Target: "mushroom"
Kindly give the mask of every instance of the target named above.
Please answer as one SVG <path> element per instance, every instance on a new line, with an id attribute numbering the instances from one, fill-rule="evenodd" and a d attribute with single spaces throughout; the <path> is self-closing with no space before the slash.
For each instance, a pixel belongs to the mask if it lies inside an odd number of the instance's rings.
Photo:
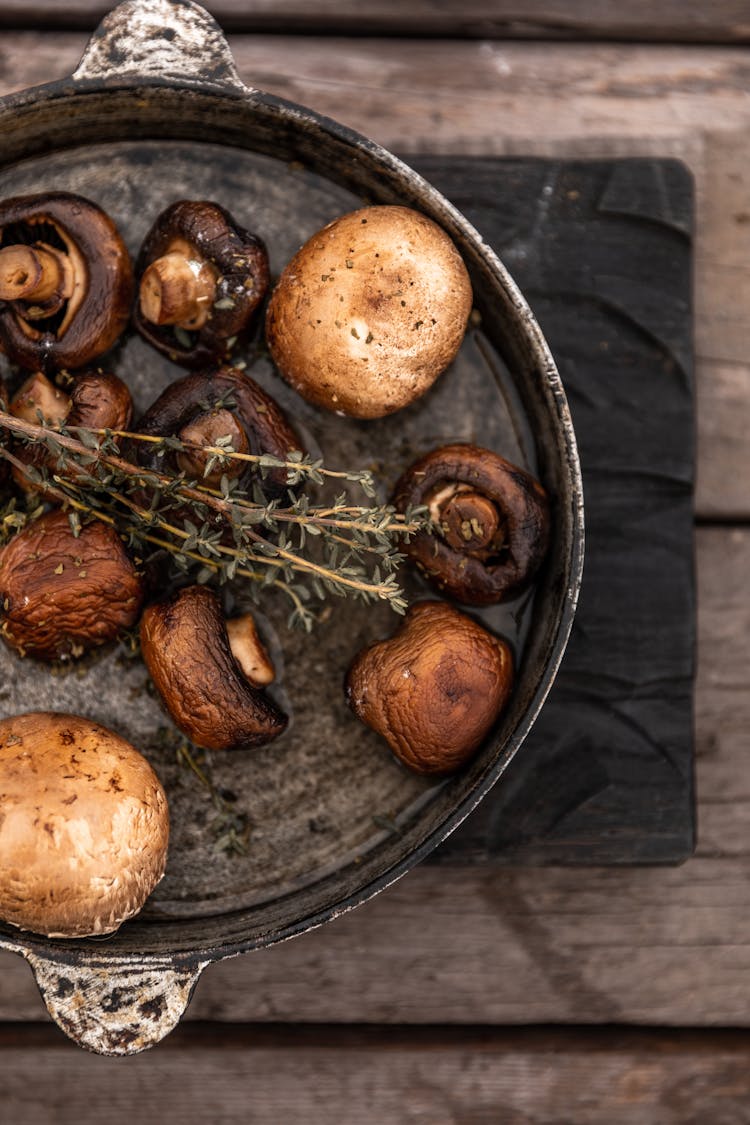
<path id="1" fill-rule="evenodd" d="M 47 372 L 84 366 L 114 345 L 128 322 L 133 293 L 133 277 L 129 254 L 112 220 L 95 204 L 79 196 L 61 191 L 7 199 L 0 204 L 0 342 L 9 359 L 25 368 Z"/>
<path id="2" fill-rule="evenodd" d="M 41 417 L 44 423 L 52 428 L 63 426 L 74 431 L 79 427 L 94 429 L 128 430 L 132 416 L 132 400 L 128 387 L 116 376 L 101 370 L 81 372 L 71 381 L 67 393 L 58 388 L 41 371 L 29 376 L 17 391 L 9 406 L 9 412 L 16 417 L 37 425 Z M 45 464 L 53 466 L 58 458 L 39 444 L 19 444 L 16 455 L 18 459 L 37 468 Z M 15 466 L 13 476 L 18 486 L 33 492 L 36 485 Z"/>
<path id="3" fill-rule="evenodd" d="M 441 228 L 421 213 L 398 205 L 363 208 L 335 220 L 312 237 L 286 266 L 271 297 L 266 317 L 266 337 L 271 354 L 281 374 L 305 399 L 326 409 L 359 418 L 377 418 L 397 411 L 423 395 L 454 358 L 461 344 L 472 304 L 472 292 L 467 270 L 453 243 Z"/>
<path id="4" fill-rule="evenodd" d="M 113 640 L 137 621 L 144 594 L 144 581 L 126 552 L 117 533 L 108 524 L 93 522 L 81 528 L 78 535 L 74 534 L 67 514 L 54 510 L 31 522 L 5 546 L 0 554 L 0 601 L 2 621 L 0 633 L 7 644 L 22 655 L 50 661 L 80 656 L 88 650 Z"/>
<path id="5" fill-rule="evenodd" d="M 34 712 L 0 720 L 0 790 L 3 794 L 0 821 L 0 916 L 6 923 L 50 937 L 71 938 L 110 933 L 139 911 L 164 874 L 169 834 L 169 819 L 166 795 L 150 764 L 133 746 L 111 730 L 80 716 L 46 712 Z"/>
<path id="6" fill-rule="evenodd" d="M 256 747 L 271 741 L 283 732 L 288 722 L 287 718 L 271 699 L 251 683 L 243 670 L 245 664 L 265 663 L 262 653 L 248 654 L 246 637 L 243 649 L 231 644 L 219 600 L 212 591 L 202 586 L 191 586 L 182 589 L 165 601 L 150 605 L 142 615 L 140 630 L 142 655 L 155 686 L 168 712 L 179 729 L 195 744 L 208 750 L 226 750 Z"/>
<path id="7" fill-rule="evenodd" d="M 358 718 L 384 737 L 399 760 L 420 774 L 444 774 L 458 769 L 474 755 L 506 705 L 513 684 L 513 660 L 509 646 L 464 614 L 442 602 L 428 601 L 413 605 L 393 637 L 373 644 L 358 653 L 347 673 L 345 684 L 347 702 Z"/>
<path id="8" fill-rule="evenodd" d="M 216 203 L 204 201 L 180 201 L 167 208 L 158 218 L 145 238 L 137 261 L 137 273 L 140 278 L 139 298 L 134 314 L 134 326 L 148 342 L 175 362 L 189 368 L 205 366 L 227 358 L 237 338 L 246 332 L 255 311 L 265 295 L 269 279 L 267 254 L 261 240 L 237 224 L 231 215 Z"/>
<path id="9" fill-rule="evenodd" d="M 211 371 L 193 373 L 171 383 L 141 419 L 138 429 L 143 434 L 177 437 L 188 446 L 175 457 L 178 468 L 196 478 L 206 477 L 207 455 L 193 446 L 208 446 L 216 443 L 219 437 L 230 437 L 235 452 L 257 455 L 264 453 L 286 461 L 290 452 L 300 449 L 300 441 L 278 403 L 244 372 L 232 367 L 221 367 Z M 237 459 L 215 465 L 215 472 L 207 474 L 208 483 L 214 483 L 224 474 L 231 478 L 257 476 L 257 465 Z M 286 488 L 287 469 L 269 469 L 262 481 L 269 495 L 281 493 Z M 148 450 L 141 452 L 141 460 L 156 467 L 155 455 Z"/>
<path id="10" fill-rule="evenodd" d="M 550 533 L 550 511 L 547 493 L 533 476 L 495 453 L 471 444 L 458 443 L 438 448 L 415 462 L 398 481 L 392 502 L 401 513 L 412 507 L 426 505 L 433 522 L 434 531 L 420 531 L 400 548 L 440 591 L 465 604 L 486 605 L 514 598 L 526 587 L 536 573 L 548 549 Z"/>

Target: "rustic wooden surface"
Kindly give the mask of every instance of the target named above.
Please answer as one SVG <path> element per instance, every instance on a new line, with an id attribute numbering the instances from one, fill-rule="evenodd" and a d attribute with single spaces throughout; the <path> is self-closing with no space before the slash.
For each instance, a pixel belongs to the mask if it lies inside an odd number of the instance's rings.
<path id="1" fill-rule="evenodd" d="M 0 1018 L 7 1021 L 0 1038 L 0 1090 L 9 1122 L 130 1120 L 136 1097 L 147 1096 L 165 1120 L 230 1122 L 299 1120 L 456 1123 L 739 1123 L 748 1121 L 748 1036 L 716 1029 L 750 1024 L 750 788 L 747 781 L 750 740 L 749 644 L 750 502 L 750 357 L 747 307 L 750 290 L 750 55 L 739 48 L 645 46 L 254 36 L 232 42 L 242 75 L 249 81 L 327 112 L 399 150 L 559 156 L 670 155 L 686 160 L 696 179 L 697 508 L 698 646 L 697 723 L 698 856 L 677 869 L 417 869 L 375 901 L 300 940 L 211 968 L 199 984 L 190 1014 L 191 1022 L 149 1055 L 116 1063 L 84 1056 L 49 1027 L 27 967 L 9 954 L 0 957 Z M 11 33 L 0 37 L 0 93 L 59 76 L 71 70 L 85 43 L 81 33 Z M 713 19 L 728 7 L 685 2 L 684 10 Z M 625 2 L 592 8 L 642 16 L 645 5 Z M 658 38 L 664 4 L 645 16 Z M 747 7 L 738 4 L 728 25 L 742 25 Z M 352 1024 L 390 1025 L 384 1030 L 352 1032 Z M 518 1025 L 569 1024 L 554 1031 Z M 654 1025 L 624 1032 L 611 1025 Z M 669 1026 L 704 1030 L 677 1034 Z"/>
<path id="2" fill-rule="evenodd" d="M 405 35 L 427 37 L 503 37 L 524 39 L 605 40 L 729 43 L 747 42 L 750 37 L 750 16 L 745 0 L 714 0 L 704 5 L 691 0 L 630 0 L 626 5 L 616 0 L 409 0 L 371 0 L 366 5 L 353 0 L 318 0 L 313 6 L 300 0 L 208 0 L 204 5 L 227 30 L 288 33 Z M 105 0 L 74 0 L 63 4 L 58 0 L 1 0 L 0 26 L 34 28 L 38 26 L 91 29 L 112 5 Z"/>

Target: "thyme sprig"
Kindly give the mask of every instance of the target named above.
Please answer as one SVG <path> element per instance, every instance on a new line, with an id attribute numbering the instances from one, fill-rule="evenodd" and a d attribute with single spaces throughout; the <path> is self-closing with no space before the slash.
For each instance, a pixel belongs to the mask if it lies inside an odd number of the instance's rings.
<path id="1" fill-rule="evenodd" d="M 389 505 L 369 506 L 354 504 L 345 492 L 328 505 L 312 504 L 308 497 L 293 490 L 302 483 L 337 478 L 359 485 L 371 496 L 375 485 L 370 471 L 339 472 L 326 469 L 322 463 L 292 451 L 284 461 L 268 455 L 235 454 L 225 439 L 205 448 L 170 437 L 157 438 L 130 432 L 47 425 L 41 417 L 36 425 L 0 410 L 0 426 L 30 445 L 44 446 L 47 453 L 43 463 L 31 464 L 0 445 L 0 454 L 49 498 L 69 506 L 73 524 L 83 516 L 108 522 L 137 550 L 147 543 L 168 551 L 179 569 L 186 571 L 198 564 L 197 582 L 251 579 L 255 597 L 263 587 L 279 588 L 293 601 L 290 622 L 311 629 L 316 616 L 306 604 L 313 594 L 322 601 L 329 594 L 387 601 L 396 612 L 404 613 L 407 605 L 395 574 L 401 558 L 394 540 L 416 533 L 426 522 L 421 510 L 399 514 Z M 158 456 L 189 446 L 207 455 L 205 475 L 237 458 L 257 465 L 252 497 L 225 474 L 218 489 L 163 466 L 158 470 L 135 463 L 124 456 L 118 440 L 135 441 L 146 439 Z M 267 499 L 262 484 L 271 470 L 286 470 L 286 499 Z M 306 544 L 309 536 L 316 542 L 312 549 Z"/>

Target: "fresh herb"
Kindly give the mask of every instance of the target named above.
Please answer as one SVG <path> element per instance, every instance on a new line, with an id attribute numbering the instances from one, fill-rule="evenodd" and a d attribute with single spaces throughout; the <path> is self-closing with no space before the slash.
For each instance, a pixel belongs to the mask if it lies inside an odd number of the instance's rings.
<path id="1" fill-rule="evenodd" d="M 83 519 L 97 519 L 114 527 L 128 545 L 142 555 L 147 544 L 169 552 L 179 570 L 194 572 L 196 581 L 222 584 L 244 578 L 257 585 L 253 589 L 272 588 L 282 591 L 293 604 L 289 623 L 310 629 L 317 617 L 306 603 L 313 597 L 352 596 L 368 602 L 384 600 L 398 613 L 405 613 L 406 603 L 395 573 L 402 558 L 396 541 L 406 539 L 427 525 L 424 508 L 398 514 L 392 506 L 355 504 L 344 491 L 328 504 L 312 504 L 307 496 L 295 489 L 307 482 L 318 484 L 338 479 L 361 487 L 366 496 L 373 497 L 376 488 L 370 471 L 331 471 L 319 461 L 292 450 L 284 460 L 267 454 L 236 454 L 228 437 L 206 448 L 171 437 L 157 437 L 129 432 L 32 424 L 0 411 L 0 426 L 30 444 L 45 448 L 44 463 L 28 464 L 2 444 L 0 455 L 33 483 L 44 497 L 65 504 L 74 533 L 79 534 Z M 148 443 L 158 459 L 177 449 L 197 450 L 206 456 L 205 476 L 240 461 L 256 467 L 251 496 L 241 488 L 239 480 L 223 475 L 217 488 L 169 470 L 163 460 L 158 471 L 124 458 L 118 441 Z M 284 470 L 287 491 L 283 500 L 267 498 L 262 487 L 269 473 Z M 14 508 L 6 513 L 12 524 L 19 521 Z"/>

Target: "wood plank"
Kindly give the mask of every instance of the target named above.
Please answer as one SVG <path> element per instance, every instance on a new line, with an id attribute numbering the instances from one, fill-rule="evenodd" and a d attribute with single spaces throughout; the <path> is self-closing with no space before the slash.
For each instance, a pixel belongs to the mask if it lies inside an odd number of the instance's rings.
<path id="1" fill-rule="evenodd" d="M 750 102 L 745 94 L 750 77 L 750 58 L 739 50 L 594 47 L 515 44 L 324 40 L 235 37 L 232 44 L 243 78 L 271 91 L 314 106 L 399 151 L 578 156 L 674 155 L 686 161 L 696 178 L 697 210 L 695 290 L 698 406 L 698 464 L 697 513 L 706 518 L 746 518 L 750 513 L 750 444 L 744 439 L 750 428 L 750 365 L 747 348 L 750 324 Z M 13 32 L 0 39 L 0 93 L 70 73 L 83 49 L 86 37 L 69 33 L 44 37 Z"/>
<path id="2" fill-rule="evenodd" d="M 76 1125 L 82 1121 L 130 1122 L 137 1107 L 146 1106 L 149 1121 L 211 1122 L 223 1125 L 242 1120 L 253 1125 L 302 1120 L 311 1125 L 346 1122 L 350 1125 L 402 1125 L 406 1122 L 428 1122 L 432 1125 L 561 1125 L 564 1121 L 584 1125 L 638 1125 L 704 1125 L 708 1122 L 744 1122 L 750 1090 L 750 1042 L 747 1033 L 595 1032 L 544 1029 L 503 1031 L 484 1029 L 457 1034 L 445 1029 L 422 1032 L 317 1028 L 309 1030 L 180 1028 L 167 1042 L 148 1054 L 125 1059 L 93 1059 L 51 1031 L 7 1029 L 0 1032 L 0 1088 L 6 1120 L 14 1125 Z"/>
<path id="3" fill-rule="evenodd" d="M 397 0 L 370 0 L 365 6 L 353 0 L 317 0 L 313 6 L 298 0 L 206 0 L 204 5 L 227 30 L 238 32 L 263 32 L 368 35 L 406 35 L 479 38 L 570 40 L 619 40 L 649 42 L 741 43 L 750 40 L 750 20 L 745 0 L 715 0 L 709 5 L 698 5 L 690 0 L 664 0 L 656 6 L 649 0 L 630 0 L 626 5 L 613 0 L 437 0 L 413 0 L 406 5 Z M 114 4 L 114 0 L 75 0 L 62 6 L 58 0 L 0 0 L 0 27 L 93 28 Z"/>
<path id="4" fill-rule="evenodd" d="M 750 1027 L 750 784 L 746 767 L 750 752 L 750 694 L 747 690 L 750 625 L 747 575 L 750 570 L 750 530 L 702 528 L 698 536 L 699 673 L 696 693 L 697 775 L 699 799 L 699 845 L 697 857 L 678 868 L 417 868 L 393 887 L 359 909 L 295 941 L 208 968 L 199 984 L 187 1018 L 202 1020 L 491 1024 L 552 1022 Z M 39 1020 L 43 1009 L 29 971 L 20 959 L 0 954 L 0 1019 Z"/>

